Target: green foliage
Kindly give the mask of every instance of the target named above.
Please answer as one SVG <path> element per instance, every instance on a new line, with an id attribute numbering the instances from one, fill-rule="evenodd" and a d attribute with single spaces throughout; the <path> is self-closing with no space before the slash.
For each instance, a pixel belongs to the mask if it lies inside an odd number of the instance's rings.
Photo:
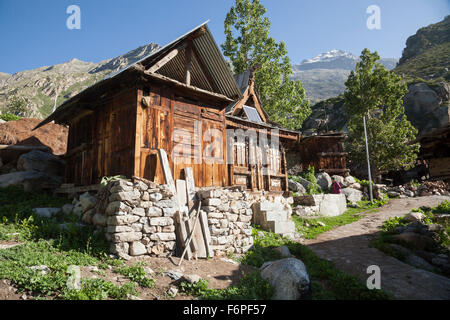
<path id="1" fill-rule="evenodd" d="M 307 268 L 310 277 L 312 288 L 312 297 L 314 300 L 331 299 L 345 300 L 349 299 L 353 300 L 358 299 L 367 300 L 390 299 L 393 297 L 382 290 L 369 290 L 364 283 L 356 278 L 337 269 L 332 262 L 320 258 L 309 248 L 299 243 L 270 232 L 263 231 L 255 228 L 253 232 L 254 240 L 254 247 L 246 253 L 241 261 L 242 263 L 251 265 L 259 268 L 264 262 L 279 259 L 279 254 L 273 249 L 279 246 L 286 245 L 292 254 L 302 260 Z"/>
<path id="2" fill-rule="evenodd" d="M 10 113 L 5 113 L 7 114 L 0 114 L 0 119 L 8 122 L 9 121 L 16 121 L 20 119 L 21 117 L 18 116 L 14 114 Z"/>
<path id="3" fill-rule="evenodd" d="M 106 176 L 102 178 L 100 184 L 102 187 L 106 187 L 107 184 L 111 181 L 117 180 L 120 179 L 126 179 L 126 177 L 122 175 L 118 175 L 116 176 Z"/>
<path id="4" fill-rule="evenodd" d="M 196 296 L 206 300 L 270 300 L 274 293 L 274 289 L 270 285 L 268 281 L 261 278 L 260 272 L 254 272 L 243 277 L 238 286 L 231 286 L 225 289 L 212 289 L 208 288 L 208 281 L 203 279 L 194 284 L 183 281 L 180 285 L 182 292 Z"/>
<path id="5" fill-rule="evenodd" d="M 406 118 L 403 102 L 403 98 L 408 88 L 401 78 L 377 62 L 380 58 L 377 52 L 371 53 L 368 49 L 364 49 L 360 57 L 361 61 L 357 63 L 356 72 L 351 72 L 346 83 L 346 90 L 344 94 L 346 112 L 349 117 L 348 124 L 349 137 L 346 146 L 349 152 L 349 159 L 355 163 L 365 164 L 366 156 L 363 122 L 363 115 L 367 121 L 367 130 L 370 158 L 373 173 L 375 177 L 381 170 L 392 170 L 411 167 L 415 162 L 419 148 L 419 144 L 408 144 L 415 139 L 417 131 Z"/>
<path id="6" fill-rule="evenodd" d="M 68 276 L 66 273 L 68 266 L 73 265 L 84 266 L 97 264 L 98 260 L 88 254 L 75 251 L 60 251 L 56 241 L 47 241 L 42 240 L 35 242 L 28 241 L 21 245 L 5 250 L 0 250 L 0 278 L 12 280 L 20 289 L 30 290 L 35 293 L 51 295 L 61 291 L 66 287 Z M 39 266 L 44 265 L 49 267 L 50 273 L 43 275 L 36 271 L 29 268 L 32 266 Z"/>
<path id="7" fill-rule="evenodd" d="M 9 101 L 6 109 L 7 113 L 10 113 L 17 116 L 27 116 L 29 115 L 29 111 L 27 109 L 27 104 L 24 98 L 22 97 L 15 96 L 11 97 Z"/>
<path id="8" fill-rule="evenodd" d="M 143 287 L 145 287 L 149 288 L 154 286 L 155 281 L 147 276 L 145 271 L 141 264 L 136 264 L 138 265 L 130 266 L 126 266 L 120 267 L 114 270 L 115 273 L 117 273 L 121 274 L 125 276 L 132 281 L 137 283 Z"/>
<path id="9" fill-rule="evenodd" d="M 127 283 L 121 286 L 120 287 L 108 281 L 102 279 L 96 278 L 98 279 L 83 279 L 82 282 L 81 289 L 77 290 L 75 289 L 69 290 L 65 290 L 62 296 L 63 299 L 68 300 L 105 300 L 109 298 L 114 299 L 124 300 L 128 298 L 128 295 L 136 295 L 137 293 L 134 283 Z"/>
<path id="10" fill-rule="evenodd" d="M 438 206 L 432 209 L 433 214 L 434 213 L 445 214 L 450 214 L 450 201 L 446 200 L 442 202 L 438 204 Z"/>
<path id="11" fill-rule="evenodd" d="M 308 218 L 304 218 L 293 215 L 291 219 L 295 222 L 297 231 L 302 234 L 303 237 L 307 239 L 312 239 L 316 238 L 320 234 L 330 230 L 336 227 L 348 224 L 356 221 L 362 218 L 367 214 L 376 212 L 378 207 L 383 205 L 382 201 L 371 204 L 370 201 L 359 201 L 360 208 L 349 208 L 341 215 L 336 216 L 332 217 L 321 217 L 320 219 Z M 323 223 L 324 225 L 320 224 Z"/>
<path id="12" fill-rule="evenodd" d="M 226 39 L 225 43 L 221 45 L 224 55 L 230 59 L 236 74 L 249 70 L 253 70 L 256 84 L 262 104 L 272 120 L 288 128 L 295 129 L 300 127 L 311 111 L 304 89 L 300 81 L 294 81 L 289 78 L 292 73 L 291 65 L 284 42 L 277 43 L 269 34 L 270 30 L 270 20 L 265 16 L 266 10 L 259 0 L 236 0 L 235 6 L 227 13 L 224 25 Z"/>
<path id="13" fill-rule="evenodd" d="M 307 194 L 320 194 L 322 191 L 319 185 L 318 186 L 317 180 L 315 176 L 315 170 L 313 166 L 309 166 L 307 170 L 301 173 L 301 176 L 306 180 L 310 182 L 311 182 L 311 184 L 307 186 L 306 191 L 307 189 Z"/>

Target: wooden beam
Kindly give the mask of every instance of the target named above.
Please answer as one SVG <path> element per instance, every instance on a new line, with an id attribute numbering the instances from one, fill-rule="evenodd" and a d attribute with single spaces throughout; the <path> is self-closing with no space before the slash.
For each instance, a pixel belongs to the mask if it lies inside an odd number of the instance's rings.
<path id="1" fill-rule="evenodd" d="M 186 52 L 185 57 L 186 55 L 185 68 L 185 84 L 188 86 L 190 86 L 191 80 L 191 67 L 192 49 L 192 40 L 188 40 L 187 46 L 186 48 Z"/>
<path id="2" fill-rule="evenodd" d="M 156 71 L 162 67 L 176 56 L 178 55 L 178 53 L 182 51 L 186 46 L 186 41 L 179 45 L 179 46 L 172 50 L 147 70 L 147 72 L 152 73 L 156 72 Z"/>
<path id="3" fill-rule="evenodd" d="M 229 102 L 234 102 L 234 100 L 227 97 L 227 96 L 209 91 L 190 85 L 188 87 L 186 84 L 170 78 L 156 73 L 151 73 L 147 71 L 144 71 L 145 74 L 150 77 L 154 79 L 158 80 L 175 85 L 177 87 L 186 89 L 192 91 L 192 92 L 201 94 L 206 95 L 211 97 Z"/>
<path id="4" fill-rule="evenodd" d="M 196 197 L 195 184 L 193 173 L 193 169 L 190 167 L 185 167 L 184 170 L 185 177 L 186 183 L 186 189 L 187 199 L 189 210 L 191 210 L 194 205 L 195 197 Z"/>
<path id="5" fill-rule="evenodd" d="M 163 149 L 158 149 L 159 153 L 159 155 L 163 171 L 166 183 L 175 196 L 176 190 L 175 183 L 173 179 L 166 151 Z"/>

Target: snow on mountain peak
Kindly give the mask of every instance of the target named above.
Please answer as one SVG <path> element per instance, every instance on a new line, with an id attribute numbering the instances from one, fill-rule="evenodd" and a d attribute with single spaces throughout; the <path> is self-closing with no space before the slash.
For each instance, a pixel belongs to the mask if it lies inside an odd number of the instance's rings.
<path id="1" fill-rule="evenodd" d="M 350 53 L 341 50 L 335 49 L 333 49 L 325 53 L 322 53 L 311 59 L 306 59 L 301 62 L 301 64 L 315 63 L 320 62 L 327 62 L 332 61 L 340 57 L 343 57 L 348 58 L 353 60 L 357 60 L 359 58 L 354 55 Z"/>

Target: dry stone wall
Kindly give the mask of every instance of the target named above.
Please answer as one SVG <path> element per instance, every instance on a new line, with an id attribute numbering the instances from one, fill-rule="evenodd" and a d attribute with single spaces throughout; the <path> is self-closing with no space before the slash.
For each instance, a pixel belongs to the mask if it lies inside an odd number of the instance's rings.
<path id="1" fill-rule="evenodd" d="M 167 185 L 159 185 L 152 182 L 145 183 L 140 181 L 134 183 L 128 180 L 121 179 L 109 182 L 95 197 L 87 193 L 80 196 L 80 201 L 74 206 L 82 212 L 82 221 L 89 224 L 93 224 L 105 230 L 105 235 L 110 244 L 110 252 L 122 258 L 128 259 L 132 256 L 148 255 L 162 257 L 176 253 L 177 240 L 176 234 L 175 214 L 180 211 L 185 220 L 188 214 L 188 206 L 180 206 L 176 197 Z M 252 227 L 253 213 L 251 207 L 253 197 L 249 197 L 248 193 L 237 188 L 198 189 L 197 195 L 201 203 L 201 210 L 206 213 L 211 237 L 211 247 L 215 256 L 221 256 L 232 253 L 244 253 L 253 246 Z"/>

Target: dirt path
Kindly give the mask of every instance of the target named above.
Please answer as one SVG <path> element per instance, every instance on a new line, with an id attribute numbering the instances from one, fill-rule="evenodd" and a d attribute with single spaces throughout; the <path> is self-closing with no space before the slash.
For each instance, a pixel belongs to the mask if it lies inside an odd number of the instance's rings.
<path id="1" fill-rule="evenodd" d="M 375 213 L 369 214 L 365 217 L 353 223 L 336 228 L 320 235 L 315 239 L 306 241 L 305 244 L 321 257 L 331 261 L 340 269 L 356 276 L 365 282 L 369 276 L 366 271 L 369 265 L 379 265 L 381 272 L 381 288 L 391 292 L 396 298 L 403 299 L 450 299 L 450 279 L 406 264 L 375 249 L 369 247 L 369 242 L 376 237 L 376 233 L 380 231 L 380 227 L 385 220 L 394 216 L 401 216 L 409 212 L 413 208 L 417 208 L 421 206 L 435 206 L 444 200 L 450 200 L 449 196 L 429 196 L 417 198 L 394 199 Z"/>

